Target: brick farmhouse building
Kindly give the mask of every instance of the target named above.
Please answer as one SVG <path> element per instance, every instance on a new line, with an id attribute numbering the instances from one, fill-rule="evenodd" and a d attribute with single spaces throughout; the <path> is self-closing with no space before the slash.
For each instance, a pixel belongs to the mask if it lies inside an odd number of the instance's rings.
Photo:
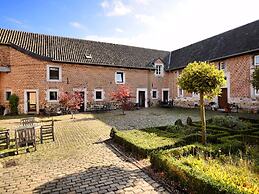
<path id="1" fill-rule="evenodd" d="M 58 104 L 59 91 L 80 91 L 84 97 L 84 102 L 81 110 L 87 110 L 87 104 L 109 102 L 111 98 L 110 94 L 117 89 L 119 85 L 126 84 L 130 87 L 135 98 L 131 100 L 146 108 L 150 103 L 155 104 L 160 100 L 166 102 L 173 99 L 175 106 L 191 107 L 198 104 L 198 95 L 187 93 L 177 86 L 177 78 L 183 69 L 189 62 L 198 61 L 207 61 L 214 62 L 219 68 L 225 71 L 227 83 L 222 91 L 222 95 L 214 100 L 220 108 L 224 108 L 227 103 L 237 103 L 241 109 L 259 109 L 259 92 L 254 89 L 250 83 L 252 70 L 259 64 L 259 20 L 174 51 L 164 51 L 85 40 L 23 32 L 12 30 L 0 29 L 0 104 L 8 107 L 8 98 L 13 92 L 20 97 L 19 109 L 20 113 L 38 113 L 45 105 Z"/>

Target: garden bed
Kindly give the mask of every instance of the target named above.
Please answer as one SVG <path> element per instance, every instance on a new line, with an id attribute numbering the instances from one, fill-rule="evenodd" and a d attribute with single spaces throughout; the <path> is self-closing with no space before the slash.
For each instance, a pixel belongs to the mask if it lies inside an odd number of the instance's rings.
<path id="1" fill-rule="evenodd" d="M 150 129 L 149 131 L 137 130 L 120 131 L 116 131 L 114 138 L 115 143 L 117 143 L 123 146 L 126 150 L 134 153 L 139 156 L 143 157 L 147 157 L 149 153 L 156 150 L 167 149 L 174 147 L 177 142 L 180 141 L 172 136 L 174 135 L 168 132 L 155 129 Z"/>
<path id="2" fill-rule="evenodd" d="M 211 194 L 215 193 L 259 193 L 259 176 L 250 168 L 252 168 L 248 162 L 235 162 L 230 158 L 223 155 L 220 159 L 209 156 L 213 153 L 213 149 L 210 150 L 202 146 L 196 145 L 191 145 L 163 151 L 153 154 L 151 158 L 152 168 L 162 171 L 172 180 L 176 181 L 185 186 L 188 186 L 193 193 L 209 193 Z"/>

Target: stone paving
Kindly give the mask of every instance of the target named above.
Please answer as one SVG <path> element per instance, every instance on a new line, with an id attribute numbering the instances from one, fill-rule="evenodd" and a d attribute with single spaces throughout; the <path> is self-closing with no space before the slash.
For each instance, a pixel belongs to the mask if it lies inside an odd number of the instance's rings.
<path id="1" fill-rule="evenodd" d="M 199 115 L 199 109 L 194 109 L 170 108 L 163 108 L 151 107 L 153 108 L 148 108 L 132 111 L 126 111 L 126 115 L 122 115 L 120 110 L 113 111 L 100 114 L 95 114 L 95 117 L 106 123 L 119 129 L 130 129 L 141 128 L 161 126 L 169 125 L 173 125 L 177 119 L 181 119 L 185 123 L 188 116 L 189 116 L 195 121 L 200 120 Z M 223 113 L 213 111 L 206 111 L 206 117 L 207 119 L 214 115 L 218 115 Z"/>
<path id="2" fill-rule="evenodd" d="M 92 114 L 79 114 L 74 121 L 70 119 L 70 115 L 56 117 L 55 127 L 56 141 L 38 145 L 37 151 L 16 156 L 0 159 L 0 193 L 168 193 L 163 187 L 134 165 L 118 155 L 104 142 L 109 136 L 110 126 L 101 121 L 96 119 Z M 7 127 L 13 130 L 18 125 L 19 120 L 11 119 L 13 120 L 0 120 L 0 127 Z M 6 163 L 13 164 L 9 167 L 5 166 Z"/>

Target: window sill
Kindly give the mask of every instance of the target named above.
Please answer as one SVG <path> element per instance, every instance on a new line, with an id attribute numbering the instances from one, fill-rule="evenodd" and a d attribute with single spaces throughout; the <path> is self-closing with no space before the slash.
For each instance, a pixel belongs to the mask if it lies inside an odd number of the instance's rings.
<path id="1" fill-rule="evenodd" d="M 62 82 L 62 80 L 57 80 L 47 79 L 47 82 Z"/>
<path id="2" fill-rule="evenodd" d="M 120 85 L 125 84 L 125 82 L 115 82 L 115 83 Z"/>
<path id="3" fill-rule="evenodd" d="M 102 99 L 94 99 L 95 102 L 102 101 L 104 100 Z"/>
<path id="4" fill-rule="evenodd" d="M 47 102 L 52 103 L 58 103 L 60 101 L 56 100 L 47 100 Z"/>

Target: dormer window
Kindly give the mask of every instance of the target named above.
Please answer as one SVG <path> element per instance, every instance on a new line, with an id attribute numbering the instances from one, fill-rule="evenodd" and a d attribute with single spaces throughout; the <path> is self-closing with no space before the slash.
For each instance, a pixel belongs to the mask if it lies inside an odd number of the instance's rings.
<path id="1" fill-rule="evenodd" d="M 254 64 L 255 66 L 259 66 L 259 55 L 256 55 L 254 58 Z"/>
<path id="2" fill-rule="evenodd" d="M 225 71 L 226 69 L 226 64 L 224 62 L 220 62 L 219 65 L 219 70 L 221 70 Z"/>
<path id="3" fill-rule="evenodd" d="M 163 70 L 164 72 L 163 68 L 163 64 L 155 64 L 155 75 L 158 76 L 163 76 Z"/>

